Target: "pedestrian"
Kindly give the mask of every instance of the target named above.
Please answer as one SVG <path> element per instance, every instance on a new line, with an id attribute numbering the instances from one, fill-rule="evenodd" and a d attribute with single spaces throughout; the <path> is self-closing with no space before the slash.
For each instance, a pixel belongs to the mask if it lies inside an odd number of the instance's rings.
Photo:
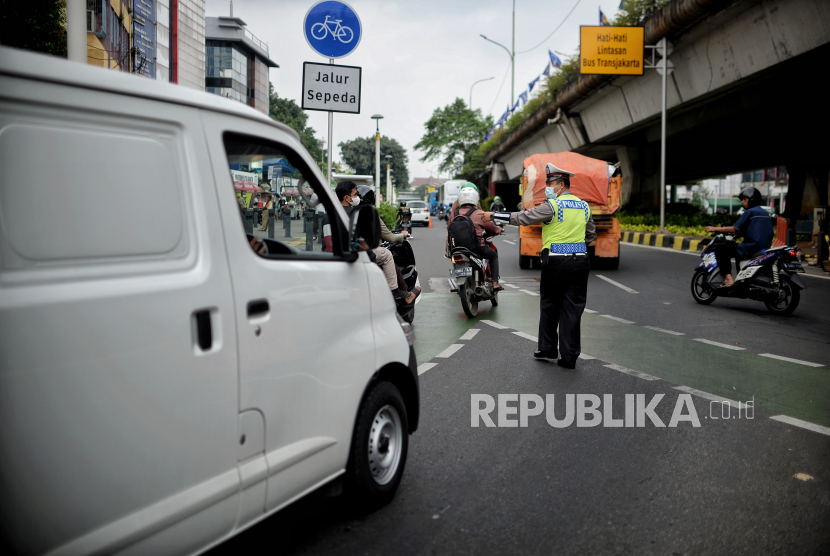
<path id="1" fill-rule="evenodd" d="M 596 240 L 596 231 L 589 205 L 570 192 L 570 178 L 576 174 L 547 163 L 546 168 L 546 201 L 534 209 L 517 212 L 485 212 L 484 220 L 506 221 L 514 225 L 527 225 L 542 222 L 542 271 L 540 289 L 540 315 L 538 349 L 534 354 L 537 359 L 556 360 L 559 366 L 572 370 L 581 351 L 580 334 L 580 323 L 587 296 L 587 284 L 590 265 L 586 245 Z"/>
<path id="2" fill-rule="evenodd" d="M 270 211 L 272 211 L 274 207 L 274 203 L 273 198 L 270 198 L 270 196 L 266 196 L 266 203 L 262 213 L 262 227 L 259 231 L 267 231 L 269 220 Z"/>

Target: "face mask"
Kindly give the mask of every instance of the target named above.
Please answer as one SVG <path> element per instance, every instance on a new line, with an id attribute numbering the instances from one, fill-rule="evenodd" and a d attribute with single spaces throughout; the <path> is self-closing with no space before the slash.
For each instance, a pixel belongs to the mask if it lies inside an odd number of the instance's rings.
<path id="1" fill-rule="evenodd" d="M 547 198 L 556 200 L 555 199 L 559 196 L 555 193 L 555 187 L 546 187 L 545 190 L 545 194 Z"/>
<path id="2" fill-rule="evenodd" d="M 360 202 L 360 198 L 358 197 L 350 197 L 350 202 L 351 206 L 357 206 Z"/>

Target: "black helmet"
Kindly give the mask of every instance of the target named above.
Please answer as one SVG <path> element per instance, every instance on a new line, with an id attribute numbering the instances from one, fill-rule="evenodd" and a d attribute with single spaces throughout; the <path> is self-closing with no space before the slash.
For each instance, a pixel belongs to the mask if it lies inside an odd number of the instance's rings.
<path id="1" fill-rule="evenodd" d="M 403 208 L 404 208 L 408 205 L 406 205 L 406 201 L 401 201 L 400 203 L 400 207 Z"/>
<path id="2" fill-rule="evenodd" d="M 364 185 L 357 186 L 358 195 L 360 199 L 360 205 L 374 205 L 376 200 L 374 190 L 368 186 Z"/>
<path id="3" fill-rule="evenodd" d="M 760 191 L 753 187 L 749 187 L 744 189 L 739 193 L 738 198 L 741 199 L 745 198 L 749 199 L 748 208 L 751 208 L 760 205 L 762 200 Z"/>

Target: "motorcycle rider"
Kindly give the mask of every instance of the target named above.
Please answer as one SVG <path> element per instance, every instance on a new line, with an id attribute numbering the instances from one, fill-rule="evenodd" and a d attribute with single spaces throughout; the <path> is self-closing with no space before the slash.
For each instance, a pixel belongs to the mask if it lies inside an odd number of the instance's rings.
<path id="1" fill-rule="evenodd" d="M 495 196 L 491 205 L 489 209 L 493 212 L 504 212 L 506 207 L 499 196 Z"/>
<path id="2" fill-rule="evenodd" d="M 447 229 L 454 220 L 461 213 L 467 214 L 470 208 L 477 207 L 469 216 L 475 227 L 476 237 L 479 244 L 476 254 L 490 261 L 491 270 L 493 278 L 493 288 L 495 292 L 503 290 L 498 281 L 499 275 L 498 253 L 485 242 L 485 232 L 491 236 L 500 235 L 503 229 L 491 222 L 486 222 L 483 218 L 485 212 L 478 208 L 479 194 L 476 188 L 470 183 L 471 187 L 462 187 L 459 192 L 457 201 L 458 207 L 448 217 Z"/>
<path id="3" fill-rule="evenodd" d="M 728 288 L 735 284 L 731 272 L 731 259 L 735 258 L 737 265 L 740 260 L 750 258 L 755 253 L 763 249 L 767 249 L 771 246 L 774 233 L 769 214 L 760 206 L 762 201 L 760 192 L 755 187 L 749 187 L 742 190 L 738 196 L 745 211 L 734 225 L 725 227 L 707 226 L 704 231 L 708 232 L 733 234 L 738 233 L 744 236 L 744 243 L 727 243 L 715 246 L 715 255 L 720 272 L 724 277 L 724 281 L 720 288 Z"/>

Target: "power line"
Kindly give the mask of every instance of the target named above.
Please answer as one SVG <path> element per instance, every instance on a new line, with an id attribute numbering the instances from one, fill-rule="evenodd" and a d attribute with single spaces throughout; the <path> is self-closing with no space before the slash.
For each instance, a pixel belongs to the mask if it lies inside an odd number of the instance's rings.
<path id="1" fill-rule="evenodd" d="M 503 86 L 506 79 L 506 77 L 511 67 L 512 61 L 511 61 L 506 70 L 502 81 L 496 96 L 490 108 L 487 113 L 489 114 L 492 113 L 492 110 L 495 104 L 498 100 L 498 98 Z"/>
<path id="2" fill-rule="evenodd" d="M 564 23 L 573 12 L 579 4 L 580 4 L 581 0 L 577 0 L 576 4 L 575 4 L 562 21 L 545 39 L 535 46 L 529 49 L 524 51 L 517 52 L 514 54 L 521 54 L 529 52 L 543 45 L 549 38 L 553 36 Z"/>

